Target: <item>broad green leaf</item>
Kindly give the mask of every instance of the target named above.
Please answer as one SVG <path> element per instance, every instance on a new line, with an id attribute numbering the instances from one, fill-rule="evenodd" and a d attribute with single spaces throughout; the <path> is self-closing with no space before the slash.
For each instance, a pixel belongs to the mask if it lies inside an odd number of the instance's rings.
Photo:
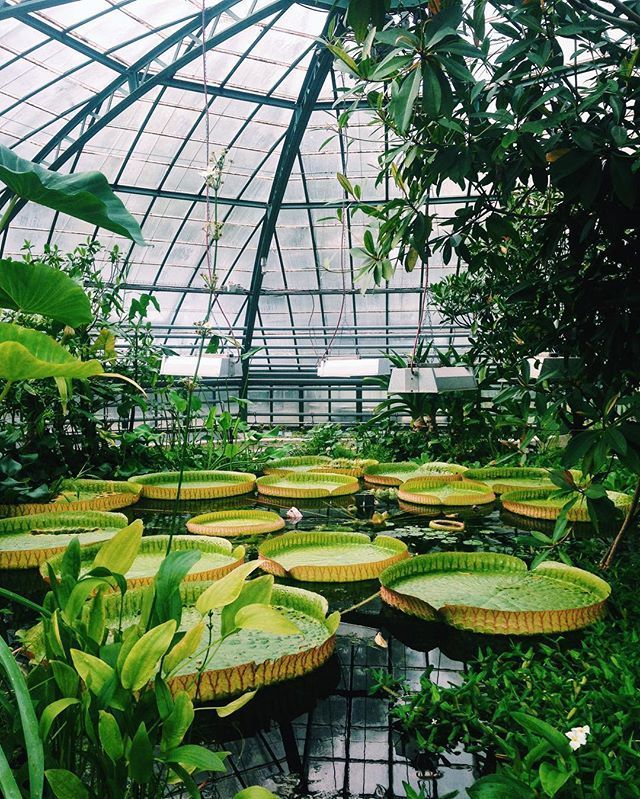
<path id="1" fill-rule="evenodd" d="M 169 674 L 185 660 L 196 652 L 206 628 L 204 622 L 201 620 L 188 630 L 182 638 L 168 653 L 164 659 L 163 664 L 163 669 L 165 674 Z"/>
<path id="2" fill-rule="evenodd" d="M 0 323 L 0 378 L 10 381 L 39 379 L 53 377 L 62 377 L 72 379 L 83 379 L 103 373 L 103 367 L 97 360 L 81 361 L 70 354 L 63 346 L 47 335 L 39 331 L 29 329 L 10 323 Z"/>
<path id="3" fill-rule="evenodd" d="M 253 690 L 245 693 L 234 699 L 225 705 L 216 707 L 214 709 L 219 717 L 226 717 L 234 713 L 246 705 L 256 694 L 258 690 Z"/>
<path id="4" fill-rule="evenodd" d="M 49 734 L 52 725 L 56 718 L 65 710 L 71 706 L 79 704 L 79 699 L 68 697 L 59 699 L 49 704 L 44 710 L 41 716 L 39 724 L 39 731 L 42 741 L 46 740 Z"/>
<path id="5" fill-rule="evenodd" d="M 182 612 L 182 604 L 179 594 L 180 583 L 199 559 L 201 555 L 197 549 L 188 551 L 171 551 L 161 564 L 154 582 L 155 590 L 155 601 L 153 607 L 153 617 L 158 623 L 173 619 L 179 624 Z"/>
<path id="6" fill-rule="evenodd" d="M 110 187 L 104 175 L 98 171 L 66 175 L 49 170 L 39 164 L 23 159 L 4 145 L 0 145 L 0 180 L 14 193 L 23 199 L 29 200 L 123 236 L 141 245 L 145 244 L 139 225 Z"/>
<path id="7" fill-rule="evenodd" d="M 73 668 L 63 661 L 57 660 L 51 660 L 50 664 L 54 677 L 56 683 L 63 696 L 71 697 L 75 697 L 77 693 L 79 682 L 78 674 Z"/>
<path id="8" fill-rule="evenodd" d="M 71 649 L 70 652 L 73 663 L 80 677 L 90 690 L 95 694 L 99 694 L 113 678 L 115 673 L 111 667 L 101 659 L 88 653 L 75 649 Z"/>
<path id="9" fill-rule="evenodd" d="M 98 732 L 100 742 L 105 752 L 114 763 L 123 757 L 124 753 L 124 744 L 119 726 L 114 716 L 110 713 L 101 709 L 99 713 Z"/>
<path id="10" fill-rule="evenodd" d="M 242 629 L 254 629 L 281 635 L 291 635 L 300 633 L 299 628 L 278 610 L 270 605 L 260 604 L 254 604 L 243 607 L 236 613 L 235 622 L 237 626 Z"/>
<path id="11" fill-rule="evenodd" d="M 270 604 L 271 597 L 274 583 L 274 579 L 272 575 L 265 575 L 245 582 L 240 594 L 237 599 L 223 608 L 221 615 L 221 635 L 226 636 L 235 629 L 235 616 L 239 609 L 247 605 L 256 604 Z"/>
<path id="12" fill-rule="evenodd" d="M 192 767 L 202 771 L 224 772 L 226 769 L 224 758 L 230 753 L 226 752 L 214 752 L 202 746 L 188 744 L 169 750 L 163 757 L 164 762 L 171 763 L 177 763 L 187 768 Z"/>
<path id="13" fill-rule="evenodd" d="M 564 756 L 570 755 L 571 751 L 568 740 L 564 734 L 546 722 L 533 716 L 520 712 L 514 712 L 511 717 L 529 732 L 544 739 L 560 754 Z"/>
<path id="14" fill-rule="evenodd" d="M 148 735 L 145 723 L 143 721 L 139 726 L 131 742 L 131 746 L 128 755 L 129 775 L 132 780 L 139 784 L 145 784 L 151 780 L 154 772 L 153 767 L 153 747 Z"/>
<path id="15" fill-rule="evenodd" d="M 82 289 L 68 275 L 61 271 L 40 263 L 22 263 L 4 258 L 0 263 L 0 307 L 29 314 L 38 314 L 74 327 L 90 324 L 93 318 L 89 299 Z"/>
<path id="16" fill-rule="evenodd" d="M 254 785 L 243 789 L 235 794 L 234 799 L 278 799 L 277 796 L 262 786 Z"/>
<path id="17" fill-rule="evenodd" d="M 174 699 L 174 706 L 172 711 L 163 724 L 162 729 L 161 747 L 163 751 L 171 750 L 180 745 L 194 718 L 194 712 L 193 703 L 185 691 L 178 692 Z"/>
<path id="18" fill-rule="evenodd" d="M 415 101 L 418 96 L 422 79 L 421 69 L 415 68 L 410 74 L 405 77 L 401 85 L 392 89 L 392 97 L 388 107 L 389 113 L 393 119 L 397 128 L 400 133 L 406 132 L 409 126 L 413 113 L 413 108 Z"/>
<path id="19" fill-rule="evenodd" d="M 11 651 L 4 638 L 0 637 L 0 665 L 17 704 L 25 745 L 29 778 L 29 788 L 31 796 L 38 797 L 42 795 L 44 780 L 44 753 L 41 739 L 39 733 L 39 727 L 27 683 Z M 15 792 L 17 786 L 1 747 L 0 748 L 0 786 L 8 799 L 16 796 L 20 797 L 20 791 Z"/>
<path id="20" fill-rule="evenodd" d="M 118 533 L 103 544 L 94 558 L 93 567 L 104 567 L 115 573 L 125 575 L 131 567 L 138 553 L 142 539 L 144 526 L 142 520 L 136 519 L 129 525 L 121 529 Z"/>
<path id="21" fill-rule="evenodd" d="M 259 566 L 258 561 L 253 561 L 241 565 L 221 579 L 215 582 L 201 594 L 196 603 L 196 609 L 203 615 L 214 609 L 224 607 L 237 599 L 242 590 L 245 578 Z"/>
<path id="22" fill-rule="evenodd" d="M 124 689 L 135 691 L 140 689 L 150 681 L 155 674 L 160 660 L 169 647 L 177 626 L 175 620 L 170 620 L 146 632 L 133 646 L 123 664 L 120 677 Z"/>
<path id="23" fill-rule="evenodd" d="M 69 622 L 73 622 L 81 610 L 88 597 L 96 591 L 110 586 L 104 578 L 92 577 L 88 577 L 79 581 L 74 587 L 65 605 L 63 613 L 66 618 Z"/>
<path id="24" fill-rule="evenodd" d="M 547 762 L 542 762 L 539 767 L 539 775 L 541 785 L 546 795 L 550 797 L 554 797 L 571 776 L 571 772 L 557 767 Z"/>
<path id="25" fill-rule="evenodd" d="M 48 769 L 45 774 L 48 783 L 56 799 L 88 799 L 89 793 L 86 786 L 78 776 L 71 772 L 65 769 Z"/>

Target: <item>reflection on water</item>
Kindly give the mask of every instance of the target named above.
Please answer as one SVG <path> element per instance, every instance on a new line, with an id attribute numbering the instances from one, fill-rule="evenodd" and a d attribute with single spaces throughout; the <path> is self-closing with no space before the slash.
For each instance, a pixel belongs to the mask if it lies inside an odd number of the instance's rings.
<path id="1" fill-rule="evenodd" d="M 336 655 L 320 670 L 291 682 L 265 689 L 241 711 L 223 722 L 210 710 L 202 709 L 197 713 L 193 739 L 230 750 L 228 773 L 216 776 L 203 790 L 203 797 L 228 797 L 244 786 L 258 783 L 276 791 L 284 799 L 290 796 L 339 797 L 405 797 L 404 782 L 434 799 L 457 789 L 461 798 L 473 780 L 472 757 L 461 751 L 436 762 L 426 754 L 408 749 L 390 723 L 388 698 L 370 695 L 373 669 L 386 669 L 416 689 L 427 667 L 433 667 L 431 679 L 442 685 L 460 680 L 465 660 L 490 638 L 411 618 L 383 605 L 378 598 L 365 602 L 378 591 L 377 580 L 355 583 L 305 583 L 306 588 L 324 594 L 331 609 L 346 610 L 337 638 Z M 180 503 L 147 500 L 124 510 L 130 519 L 142 518 L 148 535 L 169 533 L 175 516 L 175 533 L 183 534 L 189 516 L 216 510 L 272 507 L 284 516 L 293 504 L 303 512 L 298 530 L 342 529 L 394 535 L 407 543 L 414 554 L 446 549 L 513 551 L 519 533 L 530 529 L 529 521 L 498 510 L 497 505 L 447 510 L 447 515 L 465 522 L 465 532 L 442 532 L 429 529 L 429 520 L 443 515 L 437 509 L 399 504 L 387 495 L 375 499 L 376 524 L 371 524 L 371 493 L 326 500 L 286 500 L 248 496 Z M 35 570 L 0 574 L 0 584 L 38 600 L 46 589 Z M 248 548 L 247 557 L 253 557 L 265 534 L 234 538 Z M 31 612 L 16 608 L 10 624 L 12 629 L 32 622 Z M 491 645 L 506 646 L 509 639 L 499 636 Z M 549 531 L 544 522 L 534 522 L 534 529 Z"/>

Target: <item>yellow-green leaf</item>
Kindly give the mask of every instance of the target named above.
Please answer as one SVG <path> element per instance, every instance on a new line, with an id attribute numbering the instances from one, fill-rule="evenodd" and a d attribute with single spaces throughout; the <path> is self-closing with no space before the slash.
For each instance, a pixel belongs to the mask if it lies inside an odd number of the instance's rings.
<path id="1" fill-rule="evenodd" d="M 257 694 L 257 689 L 243 694 L 231 701 L 226 705 L 214 708 L 219 717 L 226 717 L 232 714 L 247 704 Z"/>
<path id="2" fill-rule="evenodd" d="M 133 645 L 123 664 L 120 677 L 123 688 L 134 691 L 138 690 L 148 683 L 155 674 L 160 660 L 170 645 L 176 629 L 176 622 L 172 619 L 148 631 Z"/>
<path id="3" fill-rule="evenodd" d="M 185 691 L 178 692 L 174 699 L 174 706 L 172 711 L 163 724 L 162 729 L 161 750 L 168 751 L 180 745 L 194 718 L 194 712 L 193 703 Z"/>
<path id="4" fill-rule="evenodd" d="M 253 561 L 239 566 L 226 576 L 214 583 L 202 593 L 196 602 L 196 609 L 203 615 L 214 609 L 224 607 L 237 599 L 241 591 L 246 577 L 258 567 L 258 561 Z"/>
<path id="5" fill-rule="evenodd" d="M 99 716 L 98 731 L 100 743 L 108 757 L 114 762 L 123 757 L 124 753 L 124 744 L 121 732 L 114 716 L 110 713 L 100 709 Z"/>
<path id="6" fill-rule="evenodd" d="M 144 526 L 142 521 L 137 519 L 129 525 L 121 529 L 118 533 L 103 544 L 94 558 L 93 567 L 104 567 L 115 573 L 125 575 L 131 567 L 138 553 L 142 539 Z"/>
<path id="7" fill-rule="evenodd" d="M 187 631 L 181 640 L 172 648 L 163 661 L 163 669 L 165 674 L 169 674 L 181 663 L 196 652 L 205 630 L 205 623 L 201 620 Z"/>
<path id="8" fill-rule="evenodd" d="M 73 663 L 80 677 L 87 686 L 93 693 L 98 694 L 102 691 L 105 686 L 114 676 L 114 671 L 109 665 L 99 658 L 76 649 L 71 649 L 70 652 Z"/>
<path id="9" fill-rule="evenodd" d="M 260 604 L 252 604 L 241 608 L 236 614 L 235 623 L 238 628 L 254 629 L 281 635 L 290 635 L 300 633 L 300 629 L 280 611 L 270 605 Z"/>
<path id="10" fill-rule="evenodd" d="M 45 741 L 49 734 L 52 725 L 56 718 L 65 710 L 69 707 L 74 705 L 79 704 L 79 700 L 71 697 L 65 697 L 51 703 L 44 709 L 39 722 L 39 731 L 41 739 Z"/>

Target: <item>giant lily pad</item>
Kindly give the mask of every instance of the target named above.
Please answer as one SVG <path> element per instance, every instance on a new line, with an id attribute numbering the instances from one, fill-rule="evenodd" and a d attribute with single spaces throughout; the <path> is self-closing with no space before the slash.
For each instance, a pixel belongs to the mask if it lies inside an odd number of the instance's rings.
<path id="1" fill-rule="evenodd" d="M 235 496 L 251 492 L 255 484 L 256 476 L 252 474 L 232 471 L 184 471 L 180 493 L 180 500 L 193 500 Z M 178 498 L 179 472 L 162 472 L 148 474 L 129 478 L 130 483 L 141 486 L 143 498 L 174 500 Z"/>
<path id="2" fill-rule="evenodd" d="M 421 476 L 427 476 L 436 477 L 443 482 L 459 480 L 466 467 L 453 464 L 435 462 L 420 464 L 413 462 L 399 462 L 397 463 L 381 463 L 365 467 L 363 473 L 365 482 L 376 485 L 399 486 L 408 480 Z"/>
<path id="3" fill-rule="evenodd" d="M 407 481 L 398 489 L 398 500 L 420 505 L 457 506 L 477 505 L 490 503 L 495 500 L 495 495 L 491 488 L 485 484 L 468 480 L 461 480 L 449 482 L 444 482 L 438 477 L 418 477 Z"/>
<path id="4" fill-rule="evenodd" d="M 244 562 L 245 547 L 233 547 L 231 543 L 223 539 L 199 536 L 173 536 L 171 551 L 181 551 L 198 550 L 201 554 L 200 558 L 190 570 L 184 579 L 188 581 L 199 580 L 217 580 Z M 169 536 L 162 535 L 144 537 L 132 566 L 125 575 L 130 588 L 150 583 L 157 573 L 162 562 L 166 556 Z M 83 547 L 81 554 L 81 574 L 91 569 L 93 561 L 100 548 L 100 544 Z M 48 561 L 55 573 L 59 574 L 63 555 L 52 556 Z M 39 568 L 43 578 L 48 579 L 48 572 L 44 563 Z"/>
<path id="5" fill-rule="evenodd" d="M 378 461 L 373 459 L 343 458 L 333 458 L 328 463 L 321 466 L 313 467 L 310 471 L 314 473 L 333 473 L 349 475 L 359 478 L 363 476 L 365 468 L 377 465 Z"/>
<path id="6" fill-rule="evenodd" d="M 273 474 L 258 478 L 257 482 L 258 493 L 272 496 L 290 498 L 319 498 L 357 493 L 359 486 L 358 478 L 337 474 L 288 473 L 286 474 Z"/>
<path id="7" fill-rule="evenodd" d="M 50 557 L 64 551 L 73 538 L 78 537 L 81 546 L 107 540 L 129 524 L 124 514 L 94 511 L 90 512 L 46 513 L 4 519 L 0 519 L 0 569 L 25 569 L 37 567 Z"/>
<path id="8" fill-rule="evenodd" d="M 542 487 L 553 487 L 548 470 L 542 468 L 523 467 L 483 467 L 485 468 L 469 469 L 465 474 L 465 479 L 480 481 L 490 486 L 496 495 L 511 491 Z"/>
<path id="9" fill-rule="evenodd" d="M 41 165 L 22 158 L 4 145 L 0 145 L 0 180 L 12 191 L 21 198 L 32 201 L 126 237 L 141 245 L 145 244 L 139 225 L 110 187 L 106 177 L 97 171 L 67 175 L 50 170 Z"/>
<path id="10" fill-rule="evenodd" d="M 546 488 L 541 488 L 507 492 L 501 497 L 504 508 L 512 513 L 538 519 L 556 520 L 567 501 L 567 498 L 554 498 L 550 496 L 559 489 L 554 487 Z M 582 495 L 577 503 L 568 511 L 567 518 L 571 521 L 591 521 L 585 499 Z M 607 495 L 619 510 L 624 511 L 630 506 L 631 499 L 628 495 L 618 492 L 608 491 Z"/>
<path id="11" fill-rule="evenodd" d="M 548 560 L 529 572 L 525 562 L 516 557 L 494 553 L 445 552 L 418 556 L 390 567 L 381 574 L 381 598 L 387 603 L 405 612 L 429 621 L 442 621 L 455 627 L 483 633 L 525 635 L 560 632 L 582 628 L 600 618 L 611 589 L 605 581 L 586 571 Z"/>
<path id="12" fill-rule="evenodd" d="M 39 314 L 74 327 L 89 324 L 93 319 L 89 298 L 78 284 L 62 271 L 36 262 L 19 262 L 8 259 L 0 260 L 0 307 L 18 311 L 28 314 Z"/>
<path id="13" fill-rule="evenodd" d="M 286 458 L 278 459 L 267 462 L 263 468 L 264 475 L 273 474 L 283 474 L 293 472 L 304 472 L 309 471 L 314 468 L 328 464 L 332 460 L 326 456 L 294 456 Z"/>
<path id="14" fill-rule="evenodd" d="M 228 537 L 275 532 L 285 527 L 285 521 L 277 514 L 269 511 L 257 510 L 228 510 L 206 513 L 193 517 L 187 523 L 187 529 L 194 534 Z"/>
<path id="15" fill-rule="evenodd" d="M 96 360 L 80 361 L 61 345 L 49 336 L 39 331 L 25 328 L 15 324 L 0 322 L 0 377 L 11 382 L 22 380 L 30 380 L 54 377 L 70 379 L 82 379 L 104 373 L 103 366 Z"/>
<path id="16" fill-rule="evenodd" d="M 344 531 L 326 532 L 300 532 L 296 531 L 279 536 L 262 543 L 258 550 L 262 569 L 278 576 L 286 576 L 302 581 L 345 582 L 374 579 L 387 567 L 398 561 L 409 557 L 407 545 L 397 539 L 380 534 L 372 541 L 368 535 Z"/>
<path id="17" fill-rule="evenodd" d="M 168 676 L 169 688 L 174 694 L 182 690 L 201 701 L 218 700 L 297 677 L 314 670 L 326 662 L 334 651 L 336 630 L 339 623 L 339 613 L 334 613 L 327 618 L 328 603 L 321 595 L 298 588 L 272 585 L 273 578 L 267 575 L 261 578 L 260 592 L 252 579 L 242 591 L 250 591 L 253 601 L 270 604 L 280 610 L 299 630 L 297 634 L 281 635 L 256 629 L 244 628 L 228 637 L 220 644 L 208 650 L 209 630 L 205 629 L 195 654 Z M 191 629 L 203 618 L 195 607 L 196 600 L 211 583 L 195 581 L 181 585 L 181 597 L 184 602 L 180 630 Z M 122 624 L 124 629 L 139 623 L 144 587 L 127 591 L 122 602 L 123 608 Z M 37 662 L 44 656 L 40 624 L 23 635 L 25 649 Z M 105 596 L 104 604 L 109 626 L 116 627 L 120 620 L 121 597 L 115 592 Z M 211 614 L 211 641 L 220 639 L 221 613 L 214 610 Z M 260 593 L 259 600 L 253 597 Z"/>
<path id="18" fill-rule="evenodd" d="M 49 502 L 45 503 L 32 503 L 12 505 L 0 505 L 0 516 L 20 516 L 44 513 L 57 513 L 71 511 L 113 510 L 134 504 L 140 497 L 140 487 L 125 481 L 113 481 L 86 479 L 63 480 L 60 493 Z"/>

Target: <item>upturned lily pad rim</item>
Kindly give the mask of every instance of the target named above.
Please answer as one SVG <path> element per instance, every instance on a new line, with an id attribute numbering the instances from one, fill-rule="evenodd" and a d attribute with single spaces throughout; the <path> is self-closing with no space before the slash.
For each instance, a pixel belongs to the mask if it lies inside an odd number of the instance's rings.
<path id="1" fill-rule="evenodd" d="M 537 467 L 483 467 L 469 470 L 465 475 L 465 479 L 486 482 L 496 494 L 501 494 L 515 490 L 537 487 L 549 487 L 553 486 L 548 469 Z M 518 485 L 518 480 L 522 480 L 522 485 Z M 528 485 L 533 482 L 537 485 Z"/>
<path id="2" fill-rule="evenodd" d="M 348 582 L 375 579 L 385 568 L 398 561 L 410 557 L 407 545 L 398 539 L 384 535 L 378 535 L 372 540 L 367 534 L 341 530 L 334 531 L 292 531 L 263 542 L 258 549 L 260 568 L 277 576 L 287 576 L 297 580 L 317 582 Z M 294 549 L 302 550 L 306 547 L 324 546 L 328 549 L 346 544 L 380 547 L 380 560 L 350 563 L 322 564 L 300 564 L 287 569 L 279 563 L 278 556 Z"/>
<path id="3" fill-rule="evenodd" d="M 327 456 L 293 456 L 272 460 L 264 464 L 263 469 L 264 475 L 275 474 L 281 473 L 282 474 L 295 471 L 295 467 L 310 466 L 308 467 L 319 466 L 329 463 L 332 459 Z"/>
<path id="4" fill-rule="evenodd" d="M 81 548 L 93 544 L 83 544 L 82 533 L 76 532 L 84 527 L 93 532 L 96 528 L 116 531 L 125 527 L 130 523 L 124 514 L 99 511 L 69 511 L 65 512 L 44 513 L 16 516 L 0 519 L 0 569 L 19 570 L 37 568 L 49 557 L 58 553 L 63 553 L 69 543 L 68 534 L 60 533 L 62 541 L 59 545 L 52 545 L 52 542 L 45 546 L 20 549 L 7 549 L 3 547 L 2 537 L 6 535 L 27 535 L 34 530 L 54 530 L 67 529 L 74 532 L 74 537 L 78 537 Z M 109 538 L 105 531 L 105 541 Z M 39 542 L 44 544 L 44 539 Z"/>
<path id="5" fill-rule="evenodd" d="M 310 473 L 306 472 L 300 473 L 294 473 L 266 475 L 257 479 L 256 484 L 259 493 L 285 498 L 319 498 L 356 493 L 360 487 L 358 479 L 350 476 L 330 473 Z M 294 487 L 279 485 L 283 482 L 290 482 L 299 483 L 300 487 Z"/>
<path id="6" fill-rule="evenodd" d="M 507 492 L 502 495 L 501 500 L 504 508 L 514 514 L 540 519 L 552 520 L 557 518 L 566 502 L 566 498 L 554 498 L 550 496 L 559 489 L 554 486 L 512 491 Z M 580 500 L 567 512 L 567 518 L 571 521 L 591 521 L 585 500 Z M 631 504 L 631 497 L 621 492 L 607 491 L 608 496 L 619 510 L 625 510 Z"/>
<path id="7" fill-rule="evenodd" d="M 214 499 L 218 497 L 227 497 L 252 492 L 256 479 L 256 474 L 233 471 L 217 470 L 190 470 L 183 473 L 180 494 L 180 500 L 198 499 Z M 180 472 L 170 471 L 131 476 L 128 481 L 141 487 L 143 498 L 175 500 L 177 496 L 177 487 L 165 484 L 172 482 L 178 482 L 180 478 Z M 204 486 L 190 487 L 189 483 L 208 483 Z"/>
<path id="8" fill-rule="evenodd" d="M 104 511 L 125 507 L 135 503 L 140 498 L 141 488 L 126 481 L 80 478 L 64 480 L 61 485 L 59 495 L 50 502 L 46 503 L 33 503 L 0 505 L 0 516 L 12 517 L 48 513 Z M 95 492 L 95 496 L 88 498 L 68 498 L 63 497 L 64 492 L 70 493 L 75 491 Z"/>
<path id="9" fill-rule="evenodd" d="M 321 466 L 316 466 L 309 470 L 312 473 L 327 473 L 342 474 L 357 477 L 363 477 L 365 467 L 375 465 L 379 462 L 374 459 L 356 458 L 352 459 L 346 458 L 331 459 L 329 463 Z"/>
<path id="10" fill-rule="evenodd" d="M 406 502 L 419 505 L 448 506 L 456 507 L 481 504 L 488 504 L 494 502 L 496 498 L 495 494 L 489 486 L 483 483 L 462 479 L 443 483 L 438 477 L 422 476 L 405 481 L 398 491 L 398 498 Z M 438 494 L 445 489 L 449 494 L 443 497 Z"/>
<path id="11" fill-rule="evenodd" d="M 450 482 L 459 480 L 467 468 L 457 464 L 440 462 L 420 463 L 409 461 L 402 462 L 383 462 L 364 468 L 363 473 L 364 481 L 378 485 L 400 486 L 408 479 L 424 475 L 436 478 L 443 482 Z M 397 473 L 407 472 L 407 478 L 403 479 Z"/>
<path id="12" fill-rule="evenodd" d="M 198 570 L 198 565 L 184 577 L 185 581 L 217 580 L 244 562 L 245 549 L 241 546 L 235 548 L 227 539 L 204 536 L 186 535 L 173 535 L 171 551 L 181 551 L 198 550 L 223 555 L 234 558 L 232 562 L 217 567 Z M 166 552 L 170 536 L 166 535 L 143 536 L 138 554 L 161 554 Z M 81 564 L 92 561 L 103 544 L 91 544 L 81 548 Z M 127 578 L 128 587 L 146 585 L 152 581 L 155 575 Z M 57 573 L 62 561 L 63 553 L 46 559 Z M 48 582 L 48 573 L 45 562 L 38 568 L 44 580 Z"/>
<path id="13" fill-rule="evenodd" d="M 189 519 L 186 524 L 187 528 L 191 533 L 203 535 L 216 535 L 223 538 L 251 534 L 259 534 L 275 532 L 285 527 L 285 522 L 279 514 L 271 511 L 256 509 L 238 509 L 217 511 L 200 514 Z M 217 522 L 237 520 L 237 525 L 232 532 L 228 526 L 220 526 Z M 255 521 L 263 523 L 257 525 Z"/>
<path id="14" fill-rule="evenodd" d="M 526 562 L 514 556 L 490 552 L 442 552 L 417 556 L 389 567 L 380 576 L 382 600 L 406 613 L 430 621 L 442 621 L 452 626 L 483 633 L 525 635 L 563 632 L 581 628 L 596 621 L 602 614 L 612 588 L 608 583 L 593 573 L 555 561 L 545 561 L 529 572 Z M 401 584 L 405 578 L 421 575 L 428 579 L 430 573 L 435 576 L 444 572 L 460 572 L 461 579 L 475 571 L 533 574 L 579 585 L 593 594 L 593 603 L 586 605 L 556 609 L 537 609 L 501 610 L 474 605 L 471 600 L 468 604 L 445 604 L 437 608 L 419 597 L 402 591 Z"/>

